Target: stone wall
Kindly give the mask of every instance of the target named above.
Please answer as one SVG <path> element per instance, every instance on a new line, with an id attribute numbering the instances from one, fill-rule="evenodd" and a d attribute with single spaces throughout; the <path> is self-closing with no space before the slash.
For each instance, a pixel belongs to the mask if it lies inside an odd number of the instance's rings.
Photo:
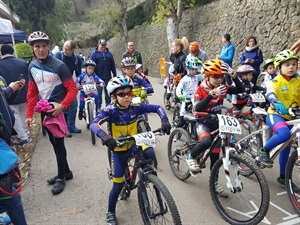
<path id="1" fill-rule="evenodd" d="M 225 33 L 229 33 L 232 38 L 232 43 L 236 46 L 236 50 L 234 62 L 234 67 L 238 66 L 241 53 L 245 47 L 245 40 L 248 36 L 253 35 L 257 37 L 259 45 L 264 55 L 265 59 L 273 56 L 280 51 L 288 47 L 300 37 L 300 0 L 218 0 L 203 6 L 189 10 L 184 12 L 182 21 L 180 24 L 180 36 L 186 36 L 189 41 L 197 41 L 201 43 L 201 48 L 207 52 L 212 59 L 216 54 L 220 52 L 221 46 L 221 38 Z M 149 75 L 159 77 L 159 58 L 164 57 L 168 60 L 169 54 L 165 24 L 153 24 L 153 25 L 137 27 L 129 33 L 130 40 L 136 42 L 137 50 L 142 53 L 144 64 L 149 70 Z M 124 51 L 124 45 L 120 37 L 115 37 L 108 42 L 108 46 L 114 55 L 117 66 L 120 65 L 121 56 Z"/>

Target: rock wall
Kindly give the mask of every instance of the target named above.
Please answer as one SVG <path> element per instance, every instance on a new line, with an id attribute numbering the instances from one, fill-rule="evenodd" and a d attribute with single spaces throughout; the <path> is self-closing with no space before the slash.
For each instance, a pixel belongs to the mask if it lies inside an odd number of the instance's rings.
<path id="1" fill-rule="evenodd" d="M 180 36 L 186 36 L 189 41 L 199 41 L 202 49 L 207 52 L 210 57 L 214 58 L 216 54 L 220 52 L 221 46 L 221 39 L 224 33 L 230 33 L 232 42 L 236 47 L 236 51 L 234 61 L 234 68 L 239 64 L 241 53 L 245 47 L 245 41 L 248 36 L 253 35 L 257 37 L 259 45 L 264 55 L 265 59 L 274 56 L 280 51 L 289 47 L 300 37 L 300 0 L 234 0 L 218 0 L 203 6 L 189 10 L 184 11 L 182 22 L 180 24 Z M 145 67 L 149 69 L 149 75 L 159 77 L 159 58 L 164 57 L 168 60 L 169 56 L 169 52 L 166 33 L 166 24 L 155 24 L 151 25 L 137 27 L 129 33 L 130 40 L 134 41 L 138 50 L 142 55 Z M 120 66 L 121 55 L 125 51 L 124 46 L 120 37 L 116 37 L 108 41 L 108 46 L 114 55 L 117 66 Z"/>

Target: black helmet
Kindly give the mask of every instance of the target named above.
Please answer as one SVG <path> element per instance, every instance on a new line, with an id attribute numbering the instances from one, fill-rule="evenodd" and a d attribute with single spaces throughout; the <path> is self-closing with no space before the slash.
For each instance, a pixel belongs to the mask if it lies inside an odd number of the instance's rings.
<path id="1" fill-rule="evenodd" d="M 92 60 L 88 59 L 90 60 L 85 61 L 83 66 L 86 67 L 90 65 L 96 67 L 96 63 Z"/>

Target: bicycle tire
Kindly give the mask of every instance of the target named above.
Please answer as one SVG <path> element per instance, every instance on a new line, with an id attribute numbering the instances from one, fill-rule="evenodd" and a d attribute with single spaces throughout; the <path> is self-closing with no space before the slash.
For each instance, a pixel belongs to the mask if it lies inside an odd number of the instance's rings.
<path id="1" fill-rule="evenodd" d="M 219 179 L 219 174 L 225 175 L 222 157 L 213 166 L 209 180 L 209 187 L 213 203 L 224 220 L 231 224 L 247 225 L 250 224 L 257 224 L 266 216 L 269 206 L 270 195 L 267 182 L 261 170 L 251 161 L 239 155 L 232 153 L 230 156 L 230 160 L 229 171 L 226 170 L 226 174 L 234 175 L 235 171 L 234 167 L 238 167 L 234 165 L 241 163 L 253 170 L 253 175 L 250 179 L 240 175 L 243 189 L 236 189 L 235 193 L 228 190 L 224 190 L 229 194 L 226 198 L 219 196 L 216 190 L 217 187 L 226 187 L 226 178 L 222 176 L 223 179 Z M 234 187 L 236 183 L 236 177 L 231 179 Z"/>
<path id="2" fill-rule="evenodd" d="M 93 104 L 88 104 L 88 111 L 89 123 L 89 127 L 90 125 L 94 118 L 93 119 L 94 115 L 94 109 Z M 94 132 L 91 130 L 90 129 L 91 135 L 91 140 L 93 145 L 95 145 L 96 141 L 96 137 Z"/>
<path id="3" fill-rule="evenodd" d="M 244 156 L 248 155 L 255 159 L 257 155 L 258 150 L 263 146 L 263 143 L 261 134 L 257 134 L 252 136 L 248 139 L 242 142 L 241 146 L 244 152 L 248 152 Z M 238 119 L 241 125 L 243 131 L 241 135 L 236 135 L 237 140 L 251 134 L 258 129 L 256 125 L 251 121 L 246 119 Z M 241 164 L 240 167 L 240 173 L 244 176 L 250 177 L 254 172 L 246 166 Z"/>
<path id="4" fill-rule="evenodd" d="M 167 91 L 165 90 L 163 97 L 164 107 L 168 110 L 172 109 L 171 108 L 171 106 L 172 105 L 166 106 L 167 104 L 167 100 L 166 99 L 167 95 Z M 170 105 L 171 104 L 171 100 L 168 101 L 170 101 Z"/>
<path id="5" fill-rule="evenodd" d="M 191 175 L 189 171 L 188 166 L 185 160 L 186 159 L 186 155 L 184 151 L 180 151 L 180 156 L 176 151 L 178 148 L 182 148 L 188 142 L 191 140 L 190 134 L 185 130 L 182 128 L 175 128 L 171 133 L 169 137 L 168 144 L 168 150 L 167 148 L 168 154 L 168 160 L 172 171 L 175 176 L 179 179 L 183 181 L 189 178 Z M 176 141 L 173 139 L 176 138 Z"/>
<path id="6" fill-rule="evenodd" d="M 300 215 L 300 175 L 299 177 L 300 172 L 299 171 L 300 165 L 297 165 L 296 162 L 298 155 L 297 151 L 293 151 L 290 156 L 287 163 L 286 170 L 285 184 L 290 201 L 297 214 Z"/>
<path id="7" fill-rule="evenodd" d="M 175 202 L 168 189 L 160 179 L 156 176 L 152 174 L 146 174 L 143 183 L 139 183 L 138 190 L 138 202 L 142 218 L 145 225 L 156 224 L 169 224 L 180 225 L 182 224 L 180 216 Z"/>

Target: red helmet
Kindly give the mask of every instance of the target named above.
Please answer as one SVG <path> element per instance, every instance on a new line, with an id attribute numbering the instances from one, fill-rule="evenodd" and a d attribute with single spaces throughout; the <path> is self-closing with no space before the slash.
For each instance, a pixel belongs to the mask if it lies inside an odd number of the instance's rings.
<path id="1" fill-rule="evenodd" d="M 189 46 L 189 51 L 192 53 L 198 52 L 200 48 L 200 44 L 198 42 L 194 41 L 195 42 L 191 42 Z"/>

